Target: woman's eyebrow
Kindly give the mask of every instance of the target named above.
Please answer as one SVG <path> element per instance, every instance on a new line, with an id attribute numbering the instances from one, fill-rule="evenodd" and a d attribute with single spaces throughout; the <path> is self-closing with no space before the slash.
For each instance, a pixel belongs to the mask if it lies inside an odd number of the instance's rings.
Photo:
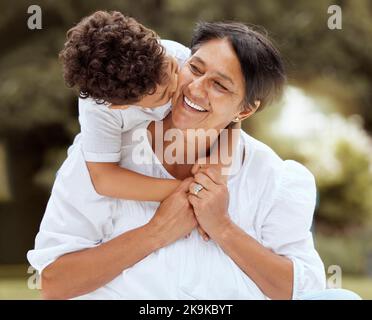
<path id="1" fill-rule="evenodd" d="M 194 56 L 190 59 L 192 60 L 196 60 L 202 64 L 205 65 L 205 63 L 202 59 L 197 56 Z"/>
<path id="2" fill-rule="evenodd" d="M 234 85 L 234 83 L 232 79 L 228 76 L 220 72 L 216 72 L 217 75 L 224 79 L 228 81 L 233 85 Z"/>

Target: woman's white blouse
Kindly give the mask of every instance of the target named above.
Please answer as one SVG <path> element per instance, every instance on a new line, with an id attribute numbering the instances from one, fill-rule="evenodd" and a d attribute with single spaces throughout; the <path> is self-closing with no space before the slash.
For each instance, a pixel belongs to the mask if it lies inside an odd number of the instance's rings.
<path id="1" fill-rule="evenodd" d="M 242 131 L 236 159 L 243 160 L 239 169 L 228 181 L 228 188 L 230 196 L 229 211 L 232 220 L 248 234 L 264 246 L 292 260 L 294 267 L 294 280 L 293 299 L 297 299 L 306 292 L 325 289 L 325 275 L 323 263 L 314 247 L 311 229 L 316 197 L 316 188 L 313 175 L 303 165 L 291 160 L 284 161 L 267 146 Z M 63 254 L 97 246 L 127 231 L 145 224 L 150 220 L 160 203 L 141 201 L 117 200 L 98 195 L 93 188 L 85 163 L 79 135 L 68 151 L 68 157 L 58 172 L 47 208 L 35 241 L 35 249 L 28 251 L 28 259 L 32 266 L 41 273 L 44 268 Z M 97 290 L 78 298 L 91 299 L 268 299 L 261 290 L 213 240 L 205 242 L 194 228 L 189 238 L 184 238 L 156 251 L 123 272 L 113 280 Z M 123 134 L 121 166 L 153 177 L 172 178 L 156 158 L 147 139 L 140 142 L 132 142 L 133 129 Z M 131 155 L 140 144 L 143 148 L 146 161 L 153 164 L 139 164 L 134 162 Z M 137 129 L 146 130 L 149 121 L 139 125 Z"/>

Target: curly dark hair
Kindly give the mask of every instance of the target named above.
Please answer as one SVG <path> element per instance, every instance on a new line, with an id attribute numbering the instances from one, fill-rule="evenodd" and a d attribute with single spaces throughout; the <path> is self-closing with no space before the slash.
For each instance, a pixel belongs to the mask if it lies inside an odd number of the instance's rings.
<path id="1" fill-rule="evenodd" d="M 59 57 L 63 65 L 64 78 L 67 86 L 78 90 L 81 98 L 93 98 L 99 103 L 107 102 L 117 104 L 130 104 L 139 101 L 143 96 L 155 92 L 157 85 L 165 82 L 166 75 L 165 48 L 160 44 L 158 34 L 138 23 L 134 18 L 128 17 L 117 11 L 110 12 L 98 11 L 82 19 L 78 24 L 67 32 L 67 40 L 62 51 L 60 52 Z"/>

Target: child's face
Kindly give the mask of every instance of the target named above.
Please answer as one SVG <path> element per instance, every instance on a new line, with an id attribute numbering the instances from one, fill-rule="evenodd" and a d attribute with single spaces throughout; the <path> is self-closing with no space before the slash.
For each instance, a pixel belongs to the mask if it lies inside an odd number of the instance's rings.
<path id="1" fill-rule="evenodd" d="M 155 108 L 163 105 L 167 103 L 171 98 L 175 92 L 177 87 L 177 83 L 179 67 L 177 62 L 172 56 L 167 56 L 166 59 L 168 60 L 167 71 L 168 80 L 165 84 L 161 85 L 157 85 L 156 91 L 153 94 L 144 96 L 139 102 L 133 104 L 133 105 L 141 107 L 151 108 Z M 115 109 L 125 109 L 129 107 L 129 105 L 111 105 L 110 108 Z"/>

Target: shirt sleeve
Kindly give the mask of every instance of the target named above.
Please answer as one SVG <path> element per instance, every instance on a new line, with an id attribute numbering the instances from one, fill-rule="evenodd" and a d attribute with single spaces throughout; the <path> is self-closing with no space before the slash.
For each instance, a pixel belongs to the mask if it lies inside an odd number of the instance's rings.
<path id="1" fill-rule="evenodd" d="M 84 155 L 86 161 L 95 162 L 117 162 L 120 160 L 121 144 L 121 137 L 124 127 L 123 119 L 120 110 L 109 109 L 105 104 L 97 104 L 93 99 L 83 99 L 79 98 L 79 119 L 81 127 L 82 141 Z"/>
<path id="2" fill-rule="evenodd" d="M 280 180 L 277 186 L 277 191 L 273 203 L 265 220 L 263 225 L 262 232 L 263 245 L 276 253 L 287 257 L 293 262 L 294 274 L 292 299 L 297 299 L 304 293 L 315 290 L 321 290 L 325 289 L 325 276 L 324 265 L 315 249 L 311 229 L 316 199 L 316 190 L 315 179 L 311 172 L 298 162 L 291 160 L 283 161 L 283 168 Z"/>
<path id="3" fill-rule="evenodd" d="M 171 40 L 161 39 L 161 43 L 166 50 L 167 54 L 168 54 L 174 57 L 177 61 L 180 67 L 184 66 L 183 65 L 189 58 L 191 54 L 191 50 L 187 47 L 175 41 Z"/>
<path id="4" fill-rule="evenodd" d="M 94 247 L 105 241 L 111 234 L 113 229 L 113 225 L 110 208 L 115 200 L 98 195 L 95 191 L 90 179 L 80 145 L 74 146 L 72 151 L 58 172 L 47 207 L 35 240 L 35 245 L 34 249 L 28 252 L 27 257 L 31 265 L 40 273 L 47 266 L 61 256 L 68 253 Z"/>

